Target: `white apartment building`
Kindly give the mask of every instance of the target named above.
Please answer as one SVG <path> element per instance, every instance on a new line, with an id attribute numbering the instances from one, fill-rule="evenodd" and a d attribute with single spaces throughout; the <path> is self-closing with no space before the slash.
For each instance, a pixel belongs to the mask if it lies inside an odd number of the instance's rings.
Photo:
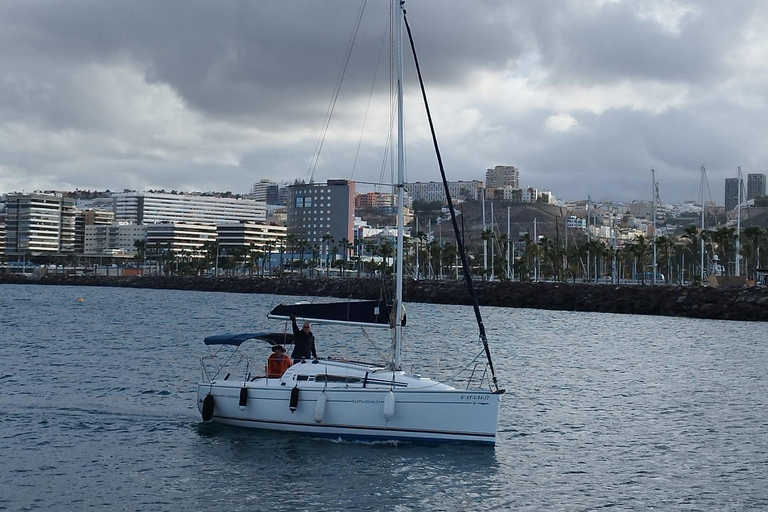
<path id="1" fill-rule="evenodd" d="M 538 198 L 539 194 L 537 189 L 533 187 L 529 187 L 522 190 L 522 202 L 536 202 Z"/>
<path id="2" fill-rule="evenodd" d="M 276 226 L 246 222 L 244 223 L 224 223 L 216 225 L 217 237 L 219 247 L 242 247 L 251 248 L 254 250 L 263 251 L 268 245 L 272 245 L 273 250 L 283 245 L 287 234 L 287 228 L 283 226 Z"/>
<path id="3" fill-rule="evenodd" d="M 5 212 L 0 209 L 0 257 L 5 256 L 5 236 L 6 232 L 5 221 Z"/>
<path id="4" fill-rule="evenodd" d="M 572 215 L 567 218 L 567 228 L 574 229 L 579 229 L 583 230 L 586 229 L 586 218 L 580 218 L 574 215 Z"/>
<path id="5" fill-rule="evenodd" d="M 84 247 L 83 254 L 87 256 L 103 256 L 129 258 L 135 257 L 137 253 L 136 240 L 143 241 L 146 237 L 146 226 L 120 221 L 108 225 L 100 224 L 85 225 Z"/>
<path id="6" fill-rule="evenodd" d="M 247 199 L 221 198 L 196 195 L 157 193 L 142 193 L 130 192 L 113 195 L 113 206 L 115 214 L 115 220 L 131 222 L 135 224 L 149 224 L 163 222 L 198 223 L 239 222 L 266 222 L 266 203 Z"/>
<path id="7" fill-rule="evenodd" d="M 75 200 L 56 194 L 9 194 L 6 199 L 6 218 L 5 251 L 7 256 L 70 254 L 74 252 L 75 236 Z"/>
<path id="8" fill-rule="evenodd" d="M 446 200 L 443 184 L 442 182 L 417 182 L 405 184 L 405 189 L 413 201 L 422 201 L 433 202 L 438 201 L 445 202 Z M 453 200 L 461 200 L 470 199 L 475 200 L 479 198 L 483 187 L 483 182 L 477 180 L 465 181 L 448 182 L 448 190 Z"/>
<path id="9" fill-rule="evenodd" d="M 217 238 L 217 229 L 215 224 L 172 222 L 165 222 L 145 225 L 146 233 L 146 246 L 147 254 L 151 255 L 169 251 L 181 256 L 199 257 L 203 256 L 204 246 L 207 242 L 215 242 Z"/>

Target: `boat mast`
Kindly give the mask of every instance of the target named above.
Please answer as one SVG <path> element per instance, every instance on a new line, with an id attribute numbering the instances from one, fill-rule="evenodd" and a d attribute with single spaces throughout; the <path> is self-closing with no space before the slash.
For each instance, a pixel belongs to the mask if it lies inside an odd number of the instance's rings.
<path id="1" fill-rule="evenodd" d="M 706 177 L 706 172 L 705 167 L 702 163 L 701 170 L 700 197 L 702 210 L 701 213 L 701 222 L 700 245 L 700 263 L 701 281 L 703 284 L 705 277 L 705 260 L 704 256 L 705 246 L 704 240 L 705 220 L 705 202 L 704 204 L 705 196 L 704 189 Z"/>
<path id="2" fill-rule="evenodd" d="M 741 257 L 740 253 L 741 245 L 740 241 L 741 237 L 741 207 L 743 191 L 742 186 L 742 175 L 741 166 L 739 166 L 737 175 L 738 181 L 738 195 L 737 218 L 737 234 L 736 245 L 735 268 L 735 276 L 740 276 L 740 259 Z"/>
<path id="3" fill-rule="evenodd" d="M 653 248 L 652 285 L 657 285 L 657 278 L 656 274 L 657 264 L 657 187 L 655 177 L 655 170 L 651 169 L 652 177 L 652 186 L 653 200 L 652 204 L 653 212 L 653 236 L 652 240 Z"/>
<path id="4" fill-rule="evenodd" d="M 397 41 L 396 58 L 397 81 L 396 86 L 397 108 L 397 132 L 398 136 L 397 145 L 397 234 L 396 285 L 394 305 L 394 336 L 391 366 L 393 370 L 401 370 L 401 353 L 402 331 L 401 319 L 403 288 L 404 207 L 404 159 L 403 80 L 402 24 L 403 26 L 404 7 L 399 0 L 393 0 L 393 12 L 396 19 L 396 37 Z"/>

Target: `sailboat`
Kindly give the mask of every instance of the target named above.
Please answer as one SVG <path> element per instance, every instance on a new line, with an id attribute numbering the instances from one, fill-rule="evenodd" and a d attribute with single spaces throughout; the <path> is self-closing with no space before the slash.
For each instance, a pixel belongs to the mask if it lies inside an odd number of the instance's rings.
<path id="1" fill-rule="evenodd" d="M 373 441 L 461 442 L 496 444 L 499 412 L 503 389 L 499 389 L 481 316 L 436 142 L 435 146 L 470 295 L 479 329 L 479 335 L 487 361 L 481 370 L 473 368 L 461 389 L 433 379 L 404 371 L 401 350 L 406 317 L 403 305 L 404 163 L 402 78 L 402 33 L 404 26 L 411 35 L 403 1 L 394 0 L 397 23 L 398 181 L 397 185 L 398 219 L 394 301 L 364 301 L 336 303 L 279 305 L 270 311 L 267 318 L 285 321 L 290 318 L 317 323 L 386 328 L 391 330 L 393 341 L 389 360 L 384 364 L 347 360 L 342 358 L 304 359 L 297 361 L 278 377 L 260 373 L 247 364 L 242 376 L 230 378 L 228 363 L 235 359 L 233 351 L 223 362 L 209 369 L 203 357 L 203 379 L 198 383 L 197 402 L 203 420 L 243 427 L 301 433 L 319 437 Z M 209 336 L 203 342 L 216 350 L 207 361 L 221 361 L 223 347 L 233 347 L 235 352 L 243 343 L 255 340 L 272 345 L 290 345 L 293 341 L 293 333 L 258 332 Z M 422 82 L 421 87 L 433 135 L 434 130 Z M 414 59 L 421 82 L 415 50 Z"/>

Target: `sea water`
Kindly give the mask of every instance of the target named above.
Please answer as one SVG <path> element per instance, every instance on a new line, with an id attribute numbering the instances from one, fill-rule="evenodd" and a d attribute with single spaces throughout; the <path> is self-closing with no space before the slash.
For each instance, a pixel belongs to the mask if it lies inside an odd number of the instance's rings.
<path id="1" fill-rule="evenodd" d="M 224 510 L 325 511 L 348 510 L 394 511 L 551 510 L 768 510 L 768 335 L 765 324 L 655 317 L 494 308 L 482 308 L 500 384 L 504 389 L 497 446 L 350 443 L 202 423 L 196 404 L 196 383 L 201 377 L 200 358 L 209 353 L 202 341 L 206 335 L 285 328 L 264 318 L 271 306 L 301 297 L 86 287 L 1 285 L 0 294 L 0 510 Z M 444 379 L 482 354 L 472 311 L 468 307 L 409 304 L 404 357 L 413 371 Z M 375 333 L 346 332 L 332 327 L 314 326 L 320 357 L 333 355 L 378 360 L 389 348 Z M 260 347 L 244 348 L 255 362 L 261 359 Z"/>

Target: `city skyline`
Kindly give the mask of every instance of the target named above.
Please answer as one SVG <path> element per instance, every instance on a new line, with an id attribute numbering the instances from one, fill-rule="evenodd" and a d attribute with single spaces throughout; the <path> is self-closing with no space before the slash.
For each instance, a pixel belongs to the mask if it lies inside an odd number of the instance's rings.
<path id="1" fill-rule="evenodd" d="M 321 155 L 314 153 L 361 2 L 341 1 L 330 5 L 291 0 L 280 2 L 198 4 L 113 2 L 95 3 L 4 2 L 0 8 L 0 66 L 0 193 L 51 189 L 218 190 L 246 193 L 257 180 L 287 175 L 323 182 L 330 178 L 382 182 L 383 147 L 389 114 L 387 80 L 371 83 L 382 53 L 380 75 L 386 75 L 387 48 L 382 49 L 387 5 L 368 2 Z M 766 134 L 768 37 L 762 29 L 768 19 L 768 5 L 759 2 L 688 4 L 678 2 L 566 1 L 551 5 L 422 0 L 407 3 L 449 180 L 483 180 L 487 168 L 510 164 L 520 168 L 520 185 L 552 190 L 560 198 L 629 201 L 651 197 L 650 168 L 655 168 L 662 200 L 671 203 L 698 199 L 700 166 L 705 163 L 713 201 L 722 202 L 725 182 L 741 165 L 743 173 L 768 173 Z M 407 71 L 406 96 L 409 182 L 439 179 L 411 72 Z"/>

